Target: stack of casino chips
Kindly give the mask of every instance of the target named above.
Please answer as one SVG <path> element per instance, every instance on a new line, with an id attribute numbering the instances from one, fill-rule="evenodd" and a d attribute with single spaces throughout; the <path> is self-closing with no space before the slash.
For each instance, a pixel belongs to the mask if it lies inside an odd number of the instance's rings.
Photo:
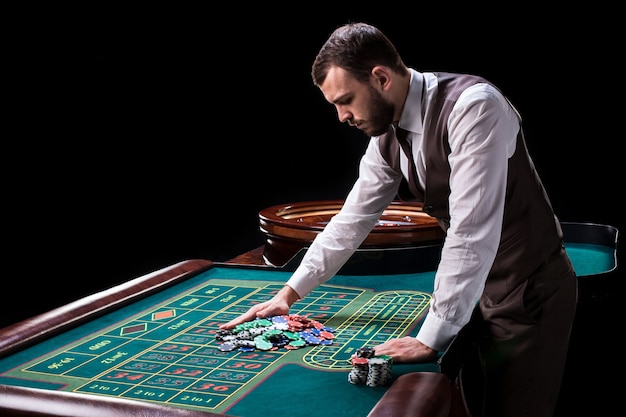
<path id="1" fill-rule="evenodd" d="M 390 356 L 384 355 L 369 358 L 369 370 L 366 382 L 366 386 L 373 387 L 386 386 L 390 382 L 392 374 L 392 360 Z"/>
<path id="2" fill-rule="evenodd" d="M 265 318 L 257 318 L 251 321 L 239 324 L 232 330 L 221 330 L 217 332 L 215 338 L 220 342 L 219 349 L 223 351 L 231 351 L 236 349 L 243 352 L 258 350 L 275 350 L 281 348 L 291 350 L 313 345 L 331 345 L 334 337 L 334 329 L 326 326 L 317 321 L 301 315 L 290 314 L 288 315 L 276 316 Z"/>
<path id="3" fill-rule="evenodd" d="M 378 387 L 387 385 L 390 381 L 392 376 L 392 358 L 387 355 L 376 356 L 374 349 L 365 347 L 358 349 L 355 355 L 351 358 L 352 368 L 348 375 L 348 381 L 352 384 L 364 384 L 370 387 Z"/>
<path id="4" fill-rule="evenodd" d="M 352 368 L 348 375 L 348 380 L 351 384 L 355 384 L 357 385 L 366 383 L 368 378 L 369 366 L 368 359 L 361 357 L 353 357 L 351 361 L 352 363 Z"/>

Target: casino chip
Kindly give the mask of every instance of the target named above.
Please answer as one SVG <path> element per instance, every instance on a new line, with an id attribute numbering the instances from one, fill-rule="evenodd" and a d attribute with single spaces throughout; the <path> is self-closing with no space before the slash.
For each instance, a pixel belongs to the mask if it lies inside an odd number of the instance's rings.
<path id="1" fill-rule="evenodd" d="M 352 368 L 348 375 L 348 380 L 351 384 L 360 385 L 366 385 L 370 387 L 378 387 L 388 385 L 391 380 L 392 374 L 392 360 L 391 356 L 385 355 L 376 356 L 373 348 L 364 347 L 357 350 L 356 354 L 351 357 Z"/>
<path id="2" fill-rule="evenodd" d="M 220 342 L 219 349 L 226 352 L 235 350 L 244 351 L 251 351 L 258 350 L 265 351 L 283 348 L 288 350 L 299 349 L 307 346 L 320 345 L 331 345 L 335 336 L 333 328 L 328 327 L 317 321 L 301 315 L 289 314 L 290 315 L 275 316 L 267 318 L 260 318 L 237 325 L 233 330 L 219 330 L 214 337 Z"/>

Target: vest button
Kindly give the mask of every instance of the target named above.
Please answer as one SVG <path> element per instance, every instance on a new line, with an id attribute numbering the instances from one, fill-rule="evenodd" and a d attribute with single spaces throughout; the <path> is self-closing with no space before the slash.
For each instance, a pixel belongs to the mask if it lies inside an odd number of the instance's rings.
<path id="1" fill-rule="evenodd" d="M 434 211 L 434 207 L 431 205 L 427 205 L 422 208 L 423 212 L 430 214 Z"/>

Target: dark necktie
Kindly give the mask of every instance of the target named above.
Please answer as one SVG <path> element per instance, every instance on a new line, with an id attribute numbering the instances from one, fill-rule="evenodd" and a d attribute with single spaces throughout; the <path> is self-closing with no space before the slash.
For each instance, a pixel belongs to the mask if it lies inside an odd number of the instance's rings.
<path id="1" fill-rule="evenodd" d="M 409 188 L 411 192 L 414 196 L 418 197 L 422 195 L 422 191 L 419 191 L 418 180 L 417 172 L 410 144 L 406 140 L 408 134 L 407 130 L 397 127 L 395 129 L 396 138 L 400 146 L 407 157 L 408 161 L 408 171 L 409 179 L 408 177 Z"/>

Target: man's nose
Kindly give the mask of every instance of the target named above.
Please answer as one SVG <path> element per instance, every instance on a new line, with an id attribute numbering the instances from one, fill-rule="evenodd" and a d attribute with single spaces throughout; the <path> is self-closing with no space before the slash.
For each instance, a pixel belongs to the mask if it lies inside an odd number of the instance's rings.
<path id="1" fill-rule="evenodd" d="M 353 117 L 353 116 L 349 111 L 343 110 L 342 110 L 338 108 L 338 118 L 340 122 L 344 123 L 345 122 L 349 122 L 347 123 L 351 124 L 350 122 Z"/>

